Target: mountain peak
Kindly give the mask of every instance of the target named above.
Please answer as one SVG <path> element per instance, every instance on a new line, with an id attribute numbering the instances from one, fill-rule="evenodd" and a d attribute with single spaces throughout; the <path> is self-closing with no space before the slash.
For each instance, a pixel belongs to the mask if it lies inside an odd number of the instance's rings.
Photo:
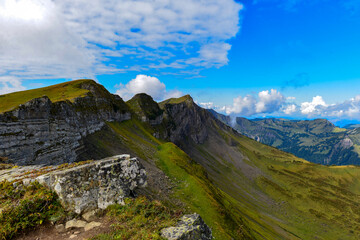
<path id="1" fill-rule="evenodd" d="M 133 98 L 126 102 L 129 107 L 139 116 L 140 116 L 143 121 L 150 121 L 158 119 L 157 123 L 162 120 L 160 116 L 161 116 L 163 112 L 160 108 L 158 104 L 154 101 L 152 97 L 144 93 L 139 93 L 141 94 L 136 94 Z"/>
<path id="2" fill-rule="evenodd" d="M 167 104 L 176 104 L 185 103 L 189 105 L 193 105 L 194 103 L 194 101 L 192 97 L 188 94 L 181 97 L 177 98 L 171 98 L 163 101 L 158 104 L 162 107 Z"/>

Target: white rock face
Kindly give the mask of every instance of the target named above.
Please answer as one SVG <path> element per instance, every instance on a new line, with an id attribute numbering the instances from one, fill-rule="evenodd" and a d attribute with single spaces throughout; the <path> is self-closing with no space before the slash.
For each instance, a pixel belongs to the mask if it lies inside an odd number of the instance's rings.
<path id="1" fill-rule="evenodd" d="M 46 185 L 57 193 L 64 207 L 79 214 L 96 209 L 105 209 L 110 205 L 116 203 L 122 204 L 125 197 L 130 197 L 136 188 L 146 186 L 146 171 L 136 158 L 130 158 L 130 155 L 120 155 L 96 161 L 70 169 L 54 171 L 38 177 L 36 179 L 39 183 Z"/>

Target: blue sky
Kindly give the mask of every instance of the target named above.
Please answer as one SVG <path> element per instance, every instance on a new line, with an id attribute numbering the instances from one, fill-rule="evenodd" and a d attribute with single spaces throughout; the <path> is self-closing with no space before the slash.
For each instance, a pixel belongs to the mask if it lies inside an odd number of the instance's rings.
<path id="1" fill-rule="evenodd" d="M 189 93 L 202 107 L 210 107 L 228 114 L 250 117 L 278 116 L 294 118 L 306 118 L 325 117 L 334 121 L 345 119 L 360 120 L 360 0 L 335 1 L 331 0 L 247 0 L 241 1 L 225 0 L 219 1 L 187 0 L 182 4 L 174 0 L 146 0 L 120 1 L 108 0 L 106 4 L 99 0 L 94 1 L 90 4 L 86 1 L 54 0 L 5 0 L 0 2 L 0 27 L 6 31 L 0 37 L 0 92 L 4 93 L 38 87 L 78 78 L 94 78 L 112 92 L 117 93 L 125 99 L 140 91 L 145 91 L 157 100 Z"/>

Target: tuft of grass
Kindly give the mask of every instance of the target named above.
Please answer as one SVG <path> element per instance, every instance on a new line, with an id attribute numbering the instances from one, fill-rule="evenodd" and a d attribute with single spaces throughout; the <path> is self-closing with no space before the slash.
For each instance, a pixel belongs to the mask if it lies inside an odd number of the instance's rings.
<path id="1" fill-rule="evenodd" d="M 56 194 L 53 192 L 47 189 L 38 183 L 33 183 L 27 186 L 21 185 L 16 185 L 8 181 L 0 182 L 0 206 L 1 210 L 0 217 L 0 239 L 11 239 L 21 232 L 37 227 L 37 226 L 50 221 L 54 222 L 62 220 L 65 216 L 65 212 L 60 203 Z"/>
<path id="2" fill-rule="evenodd" d="M 167 227 L 174 225 L 182 214 L 182 210 L 172 210 L 166 207 L 162 202 L 154 200 L 152 202 L 145 197 L 139 197 L 135 199 L 125 199 L 125 205 L 114 204 L 108 207 L 108 216 L 115 220 L 115 222 L 112 226 L 113 230 L 111 233 L 101 234 L 92 238 L 92 240 L 105 240 L 116 239 L 127 240 L 150 239 L 156 240 L 163 239 L 160 235 L 160 230 Z"/>
<path id="3" fill-rule="evenodd" d="M 35 98 L 39 98 L 40 97 L 45 96 L 49 97 L 52 102 L 64 101 L 67 100 L 71 101 L 76 98 L 86 96 L 89 92 L 89 90 L 81 88 L 81 85 L 85 83 L 95 83 L 93 80 L 84 79 L 80 80 L 72 81 L 46 87 L 30 90 L 17 92 L 3 95 L 0 95 L 0 113 L 12 110 L 17 107 L 21 104 L 25 103 Z"/>

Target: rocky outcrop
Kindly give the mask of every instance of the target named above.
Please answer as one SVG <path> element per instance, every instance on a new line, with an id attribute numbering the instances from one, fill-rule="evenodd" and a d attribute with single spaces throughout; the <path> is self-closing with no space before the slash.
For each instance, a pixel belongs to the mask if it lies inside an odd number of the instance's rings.
<path id="1" fill-rule="evenodd" d="M 167 239 L 172 240 L 208 240 L 212 239 L 212 233 L 210 228 L 206 225 L 202 219 L 199 214 L 192 214 L 190 215 L 184 215 L 177 224 L 176 227 L 172 227 L 166 228 L 161 230 L 161 236 Z"/>
<path id="2" fill-rule="evenodd" d="M 158 103 L 154 101 L 152 97 L 146 94 L 142 93 L 138 94 L 136 94 L 133 98 L 128 101 L 127 102 L 127 103 L 140 119 L 143 122 L 148 122 L 152 125 L 158 125 L 162 123 L 163 119 L 163 110 L 159 107 Z"/>
<path id="3" fill-rule="evenodd" d="M 190 140 L 197 144 L 201 144 L 204 143 L 208 136 L 208 131 L 207 127 L 205 123 L 212 117 L 205 109 L 201 108 L 195 104 L 192 98 L 188 95 L 181 98 L 175 99 L 170 99 L 160 103 L 160 107 L 164 110 L 164 118 L 167 123 L 167 138 L 172 142 L 180 146 L 186 141 Z"/>
<path id="4" fill-rule="evenodd" d="M 52 102 L 49 98 L 45 96 L 34 99 L 22 105 L 11 111 L 0 114 L 0 156 L 8 158 L 10 162 L 20 165 L 45 164 L 58 164 L 76 161 L 79 155 L 83 150 L 82 138 L 101 129 L 105 125 L 106 121 L 121 121 L 131 119 L 130 111 L 127 106 L 119 96 L 113 95 L 94 82 L 89 82 L 81 87 L 90 91 L 87 96 L 76 98 L 73 102 L 67 101 Z"/>
<path id="5" fill-rule="evenodd" d="M 123 198 L 134 196 L 134 190 L 138 187 L 146 186 L 146 172 L 140 162 L 135 158 L 130 158 L 130 155 L 120 155 L 96 161 L 68 169 L 51 172 L 36 178 L 37 181 L 47 186 L 58 194 L 63 206 L 67 209 L 79 214 L 96 209 L 104 209 L 108 206 L 115 203 L 123 203 Z"/>

